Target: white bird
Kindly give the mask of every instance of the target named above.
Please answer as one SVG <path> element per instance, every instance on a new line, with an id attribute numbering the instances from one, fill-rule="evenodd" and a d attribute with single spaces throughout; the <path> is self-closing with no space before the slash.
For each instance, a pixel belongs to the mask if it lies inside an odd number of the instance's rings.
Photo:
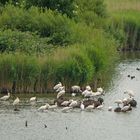
<path id="1" fill-rule="evenodd" d="M 18 97 L 14 100 L 13 104 L 14 106 L 18 105 L 20 101 Z"/>
<path id="2" fill-rule="evenodd" d="M 71 101 L 64 101 L 60 104 L 63 106 L 67 106 L 70 102 Z"/>
<path id="3" fill-rule="evenodd" d="M 65 90 L 60 90 L 62 91 L 58 92 L 57 97 L 57 99 L 63 95 L 65 94 Z"/>
<path id="4" fill-rule="evenodd" d="M 53 110 L 57 108 L 58 107 L 56 102 L 55 105 L 52 105 L 48 107 L 48 109 Z"/>
<path id="5" fill-rule="evenodd" d="M 75 93 L 82 92 L 80 88 L 80 86 L 76 85 L 75 85 L 71 87 L 72 91 L 73 92 L 77 92 Z"/>
<path id="6" fill-rule="evenodd" d="M 108 109 L 108 111 L 112 111 L 112 106 L 109 106 Z"/>
<path id="7" fill-rule="evenodd" d="M 91 91 L 91 88 L 88 84 L 86 87 L 86 90 Z"/>
<path id="8" fill-rule="evenodd" d="M 91 111 L 93 108 L 94 110 L 95 105 L 94 107 L 94 102 L 93 104 L 86 107 L 86 110 Z"/>
<path id="9" fill-rule="evenodd" d="M 62 112 L 66 112 L 72 109 L 72 107 L 64 107 L 62 110 Z"/>
<path id="10" fill-rule="evenodd" d="M 128 90 L 123 93 L 125 94 L 127 94 L 131 97 L 129 98 L 134 97 L 134 92 L 132 90 Z"/>
<path id="11" fill-rule="evenodd" d="M 98 96 L 102 95 L 102 93 L 98 91 L 96 92 L 92 92 L 92 96 Z"/>
<path id="12" fill-rule="evenodd" d="M 98 89 L 97 87 L 97 92 L 103 93 L 104 89 L 103 91 L 103 88 L 99 87 Z"/>
<path id="13" fill-rule="evenodd" d="M 122 107 L 121 111 L 124 112 L 128 111 L 130 107 L 130 103 L 129 105 Z"/>
<path id="14" fill-rule="evenodd" d="M 115 100 L 115 102 L 113 103 L 122 104 L 122 100 Z"/>
<path id="15" fill-rule="evenodd" d="M 47 103 L 45 105 L 40 107 L 39 109 L 38 107 L 38 111 L 42 110 L 41 111 L 48 109 L 50 105 Z"/>
<path id="16" fill-rule="evenodd" d="M 32 102 L 36 101 L 37 98 L 35 97 L 31 97 L 30 100 L 30 102 Z"/>
<path id="17" fill-rule="evenodd" d="M 52 88 L 55 90 L 56 90 L 60 87 L 62 87 L 62 83 L 60 82 Z"/>
<path id="18" fill-rule="evenodd" d="M 86 89 L 86 91 L 85 89 L 82 93 L 83 96 L 84 94 L 84 97 L 91 96 L 92 95 L 92 91 L 90 91 Z"/>
<path id="19" fill-rule="evenodd" d="M 69 106 L 69 107 L 73 107 L 77 106 L 78 102 L 76 101 L 72 101 Z"/>
<path id="20" fill-rule="evenodd" d="M 0 98 L 0 100 L 6 101 L 7 100 L 10 98 L 10 93 L 8 91 L 8 95 L 6 95 Z"/>
<path id="21" fill-rule="evenodd" d="M 59 91 L 65 90 L 65 86 L 61 86 L 63 87 L 59 87 L 56 91 L 57 92 L 61 92 Z"/>
<path id="22" fill-rule="evenodd" d="M 74 97 L 76 96 L 76 93 L 72 93 L 71 96 Z"/>
<path id="23" fill-rule="evenodd" d="M 85 107 L 82 101 L 80 106 L 81 110 L 84 110 Z"/>
<path id="24" fill-rule="evenodd" d="M 100 104 L 102 105 L 97 106 L 97 109 L 102 109 L 104 107 L 104 103 Z"/>

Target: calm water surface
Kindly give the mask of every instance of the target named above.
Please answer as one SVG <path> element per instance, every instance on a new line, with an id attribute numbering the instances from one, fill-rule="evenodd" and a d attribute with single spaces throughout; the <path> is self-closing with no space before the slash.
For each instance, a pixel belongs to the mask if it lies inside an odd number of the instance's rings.
<path id="1" fill-rule="evenodd" d="M 31 106 L 25 98 L 23 99 L 21 98 L 22 102 L 20 104 L 20 112 L 14 112 L 12 105 L 12 100 L 5 102 L 0 101 L 0 140 L 126 140 L 140 140 L 139 136 L 140 134 L 140 102 L 140 72 L 135 69 L 140 66 L 140 59 L 133 57 L 129 59 L 123 59 L 118 65 L 116 69 L 116 73 L 113 75 L 112 80 L 110 87 L 106 92 L 107 92 L 104 98 L 105 102 L 105 107 L 101 110 L 95 110 L 92 112 L 82 112 L 78 109 L 68 113 L 62 113 L 60 109 L 59 109 L 54 112 L 51 111 L 42 113 L 37 111 L 38 106 L 42 105 L 46 102 L 46 98 L 39 98 L 37 105 Z M 108 112 L 107 109 L 109 105 L 115 107 L 114 100 L 123 98 L 124 96 L 123 91 L 127 89 L 132 89 L 135 93 L 135 99 L 137 100 L 138 104 L 137 108 L 133 109 L 132 112 L 122 113 Z M 132 80 L 126 76 L 129 74 L 133 76 L 134 74 L 136 78 Z M 28 122 L 28 127 L 25 127 L 25 123 L 26 119 Z M 45 123 L 47 126 L 47 128 L 44 127 Z"/>

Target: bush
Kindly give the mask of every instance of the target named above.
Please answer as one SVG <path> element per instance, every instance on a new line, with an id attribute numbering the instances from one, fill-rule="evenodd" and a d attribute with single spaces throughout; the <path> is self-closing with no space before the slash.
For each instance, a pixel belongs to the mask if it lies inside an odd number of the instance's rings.
<path id="1" fill-rule="evenodd" d="M 34 54 L 38 55 L 51 51 L 48 49 L 52 49 L 50 47 L 52 46 L 48 45 L 47 46 L 48 39 L 46 38 L 41 38 L 37 35 L 33 33 L 29 32 L 12 31 L 12 30 L 9 29 L 9 30 L 0 31 L 0 51 L 1 53 L 6 52 L 10 52 L 14 53 L 16 52 L 20 52 L 28 54 Z"/>
<path id="2" fill-rule="evenodd" d="M 26 7 L 28 8 L 33 6 L 37 6 L 43 8 L 45 8 L 60 12 L 60 13 L 65 14 L 70 17 L 73 17 L 74 15 L 73 11 L 75 7 L 74 6 L 74 0 L 56 0 L 58 1 L 54 0 L 26 0 Z"/>

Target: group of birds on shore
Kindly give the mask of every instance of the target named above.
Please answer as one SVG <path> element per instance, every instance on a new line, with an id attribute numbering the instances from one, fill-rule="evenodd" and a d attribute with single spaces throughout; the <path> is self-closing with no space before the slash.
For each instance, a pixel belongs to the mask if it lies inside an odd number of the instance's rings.
<path id="1" fill-rule="evenodd" d="M 44 111 L 46 112 L 49 110 L 55 110 L 59 107 L 61 107 L 61 111 L 64 112 L 68 112 L 74 109 L 75 108 L 80 108 L 81 111 L 85 110 L 88 111 L 92 111 L 95 109 L 102 109 L 104 106 L 104 100 L 102 97 L 105 93 L 103 89 L 104 88 L 99 87 L 96 92 L 93 92 L 90 86 L 88 85 L 84 88 L 86 89 L 82 91 L 80 87 L 81 86 L 75 85 L 71 87 L 72 92 L 71 95 L 73 99 L 66 98 L 65 95 L 65 85 L 64 87 L 60 81 L 58 84 L 56 84 L 53 88 L 57 95 L 56 94 L 56 99 L 54 100 L 52 104 L 46 103 L 45 105 L 41 106 L 36 110 L 40 111 Z M 117 106 L 114 110 L 114 112 L 126 112 L 132 110 L 132 107 L 136 107 L 137 105 L 137 103 L 135 99 L 134 98 L 134 92 L 131 90 L 129 90 L 123 93 L 128 94 L 129 97 L 127 97 L 121 100 L 117 100 L 113 102 L 117 104 Z M 20 102 L 20 100 L 17 96 L 16 98 L 13 102 L 14 109 L 15 111 L 19 111 L 19 109 L 17 107 Z M 6 101 L 7 100 L 10 98 L 10 93 L 8 90 L 8 94 L 0 98 L 0 100 Z M 31 97 L 29 100 L 29 102 L 37 102 L 37 97 Z M 82 98 L 83 99 L 79 99 L 77 100 L 73 98 L 79 94 L 81 94 Z M 108 107 L 108 111 L 112 111 L 114 107 L 110 106 Z M 121 104 L 122 106 L 122 107 L 120 106 Z"/>

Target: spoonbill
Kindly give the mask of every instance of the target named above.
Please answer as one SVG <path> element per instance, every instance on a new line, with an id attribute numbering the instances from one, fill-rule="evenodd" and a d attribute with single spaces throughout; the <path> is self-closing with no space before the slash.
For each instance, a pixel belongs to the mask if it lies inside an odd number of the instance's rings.
<path id="1" fill-rule="evenodd" d="M 60 90 L 62 91 L 59 91 L 57 95 L 57 99 L 63 95 L 65 94 L 65 90 Z"/>
<path id="2" fill-rule="evenodd" d="M 62 112 L 66 112 L 72 109 L 72 107 L 64 107 L 62 110 Z"/>
<path id="3" fill-rule="evenodd" d="M 40 107 L 39 109 L 38 107 L 38 111 L 42 111 L 48 109 L 50 105 L 47 103 L 45 105 Z"/>
<path id="4" fill-rule="evenodd" d="M 6 95 L 0 98 L 0 100 L 6 101 L 7 100 L 10 98 L 10 93 L 8 91 L 8 95 Z"/>
<path id="5" fill-rule="evenodd" d="M 55 90 L 56 90 L 60 87 L 62 87 L 62 83 L 60 82 L 52 88 Z"/>
<path id="6" fill-rule="evenodd" d="M 35 97 L 31 97 L 30 100 L 30 102 L 33 102 L 37 100 L 37 98 Z"/>

